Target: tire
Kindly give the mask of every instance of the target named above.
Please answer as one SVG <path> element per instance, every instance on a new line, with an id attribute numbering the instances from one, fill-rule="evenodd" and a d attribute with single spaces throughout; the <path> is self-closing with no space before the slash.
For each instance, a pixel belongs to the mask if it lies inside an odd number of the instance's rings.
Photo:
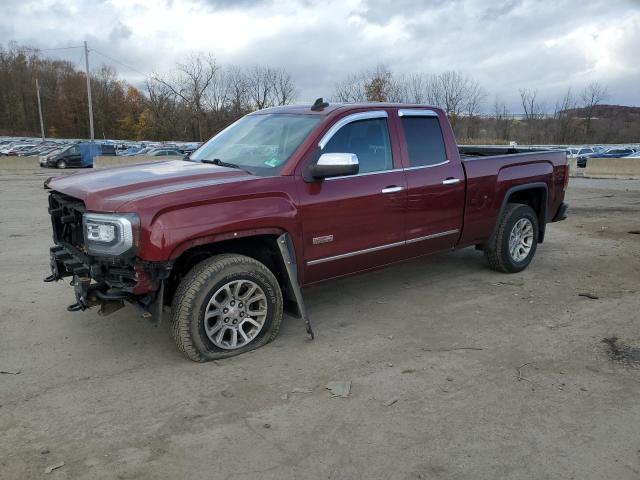
<path id="1" fill-rule="evenodd" d="M 56 164 L 56 167 L 60 169 L 66 169 L 67 167 L 67 163 L 66 161 L 61 159 L 62 160 L 58 160 Z"/>
<path id="2" fill-rule="evenodd" d="M 279 283 L 273 274 L 265 265 L 250 257 L 233 254 L 221 254 L 200 262 L 183 278 L 176 291 L 172 304 L 172 335 L 178 348 L 189 360 L 203 362 L 235 356 L 260 347 L 272 341 L 278 334 L 283 317 L 283 299 Z M 242 297 L 250 291 L 253 286 L 257 287 L 253 294 L 242 303 Z M 234 329 L 238 346 L 233 347 Z M 261 315 L 253 315 L 253 311 L 266 313 Z M 260 295 L 261 291 L 264 295 L 264 301 Z M 236 303 L 232 308 L 230 301 Z M 252 298 L 260 298 L 252 302 Z M 235 290 L 236 295 L 230 295 Z"/>
<path id="3" fill-rule="evenodd" d="M 536 252 L 539 233 L 539 223 L 537 215 L 533 209 L 527 205 L 510 203 L 506 207 L 499 221 L 496 232 L 484 247 L 485 255 L 490 267 L 495 270 L 506 273 L 515 273 L 524 270 L 531 262 Z M 529 232 L 528 226 L 531 230 L 529 239 L 529 233 L 520 236 L 516 235 L 516 239 L 520 238 L 523 242 L 514 242 L 514 245 L 520 245 L 520 248 L 516 248 L 514 253 L 510 247 L 513 231 Z M 530 245 L 527 252 L 526 244 Z"/>

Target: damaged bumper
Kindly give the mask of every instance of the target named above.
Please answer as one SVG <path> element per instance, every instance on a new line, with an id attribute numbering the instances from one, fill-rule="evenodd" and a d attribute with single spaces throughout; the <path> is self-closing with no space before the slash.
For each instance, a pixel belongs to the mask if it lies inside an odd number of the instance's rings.
<path id="1" fill-rule="evenodd" d="M 50 248 L 50 261 L 51 275 L 44 279 L 45 282 L 58 281 L 67 277 L 72 277 L 71 284 L 74 288 L 76 302 L 68 307 L 68 311 L 79 311 L 94 307 L 100 307 L 100 315 L 107 315 L 116 311 L 123 307 L 125 301 L 130 303 L 141 309 L 143 316 L 155 324 L 160 323 L 164 298 L 164 285 L 169 276 L 172 266 L 170 262 L 144 262 L 138 259 L 123 261 L 117 259 L 101 259 L 88 256 L 72 246 L 60 244 Z"/>

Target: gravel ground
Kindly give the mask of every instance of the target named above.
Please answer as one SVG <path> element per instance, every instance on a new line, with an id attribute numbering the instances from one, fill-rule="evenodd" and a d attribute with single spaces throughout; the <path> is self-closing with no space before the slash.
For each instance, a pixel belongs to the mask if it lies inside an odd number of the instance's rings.
<path id="1" fill-rule="evenodd" d="M 42 183 L 45 172 L 0 172 L 0 282 L 0 475 L 1 479 L 185 478 L 238 479 L 640 479 L 640 367 L 609 360 L 602 338 L 615 335 L 628 345 L 640 346 L 640 236 L 627 232 L 640 229 L 640 181 L 572 179 L 568 195 L 570 219 L 551 225 L 531 267 L 521 274 L 505 275 L 488 270 L 481 252 L 467 249 L 320 286 L 304 292 L 318 338 L 308 341 L 300 321 L 287 317 L 278 340 L 256 352 L 221 362 L 194 365 L 175 350 L 166 325 L 153 329 L 130 307 L 104 319 L 95 312 L 69 313 L 64 309 L 74 300 L 68 283 L 46 284 L 50 227 Z M 351 381 L 351 394 L 346 398 L 332 398 L 325 385 L 333 381 Z M 46 468 L 63 465 L 46 475 Z"/>

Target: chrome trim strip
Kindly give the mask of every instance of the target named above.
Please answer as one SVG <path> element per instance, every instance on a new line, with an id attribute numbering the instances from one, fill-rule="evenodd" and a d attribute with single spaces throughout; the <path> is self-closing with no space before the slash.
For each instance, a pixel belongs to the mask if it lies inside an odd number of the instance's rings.
<path id="1" fill-rule="evenodd" d="M 454 234 L 459 233 L 458 229 L 442 232 L 441 232 L 422 237 L 412 239 L 405 241 L 392 243 L 366 249 L 340 254 L 339 255 L 312 260 L 307 262 L 307 266 L 311 266 L 332 261 L 351 257 L 363 254 L 371 253 L 382 250 L 426 240 L 433 239 Z"/>
<path id="2" fill-rule="evenodd" d="M 325 181 L 329 181 L 359 177 L 364 176 L 381 174 L 393 172 L 399 172 L 403 170 L 399 168 L 395 169 L 385 170 L 369 172 L 356 174 L 354 175 L 349 175 L 337 177 L 330 177 L 323 180 Z"/>
<path id="3" fill-rule="evenodd" d="M 317 145 L 321 148 L 323 150 L 326 145 L 339 129 L 348 124 L 356 121 L 363 120 L 381 118 L 387 118 L 389 114 L 384 110 L 372 110 L 370 111 L 355 113 L 342 118 L 338 121 L 327 131 Z"/>
<path id="4" fill-rule="evenodd" d="M 399 117 L 410 116 L 419 116 L 438 117 L 437 112 L 432 110 L 424 109 L 402 109 L 398 110 Z"/>
<path id="5" fill-rule="evenodd" d="M 440 162 L 436 164 L 419 166 L 409 167 L 408 167 L 403 170 L 416 170 L 420 169 L 429 168 L 440 166 L 449 163 L 449 162 L 448 158 L 446 161 Z"/>
<path id="6" fill-rule="evenodd" d="M 370 248 L 329 257 L 322 258 L 314 260 L 308 261 L 307 264 L 309 266 L 350 257 L 373 252 L 390 248 L 403 245 L 406 243 L 402 241 Z"/>
<path id="7" fill-rule="evenodd" d="M 453 229 L 455 230 L 446 231 L 433 234 L 421 237 L 410 239 L 405 242 L 408 244 L 414 243 L 426 240 L 438 238 L 455 234 L 459 233 L 459 229 Z"/>

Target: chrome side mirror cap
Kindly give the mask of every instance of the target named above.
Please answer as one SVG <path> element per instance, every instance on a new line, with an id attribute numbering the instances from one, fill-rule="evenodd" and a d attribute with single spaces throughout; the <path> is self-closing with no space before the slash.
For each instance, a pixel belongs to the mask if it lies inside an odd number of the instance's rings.
<path id="1" fill-rule="evenodd" d="M 316 164 L 309 166 L 309 172 L 314 179 L 321 179 L 341 176 L 356 175 L 359 171 L 359 163 L 357 155 L 352 153 L 324 153 L 319 158 Z"/>

